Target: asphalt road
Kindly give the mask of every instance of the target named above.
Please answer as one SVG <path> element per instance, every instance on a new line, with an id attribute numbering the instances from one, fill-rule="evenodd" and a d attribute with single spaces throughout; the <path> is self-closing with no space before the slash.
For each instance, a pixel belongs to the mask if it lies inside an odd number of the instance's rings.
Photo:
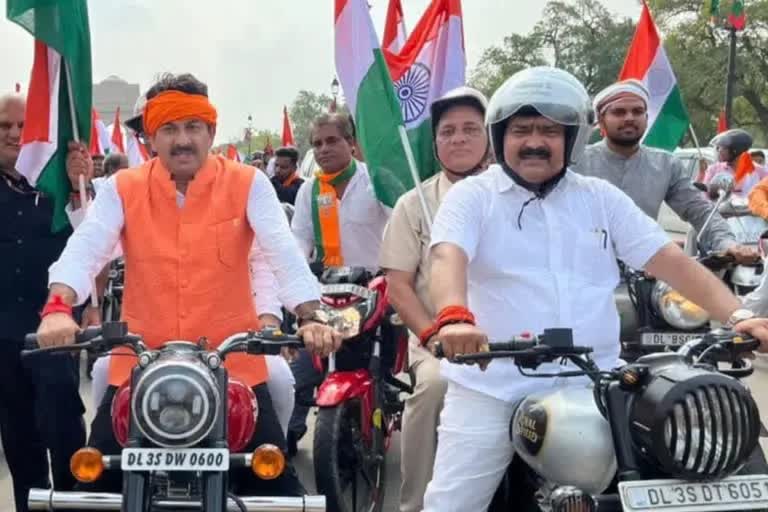
<path id="1" fill-rule="evenodd" d="M 393 511 L 397 510 L 400 483 L 399 474 L 399 440 L 396 436 L 388 457 L 387 486 L 385 494 L 385 511 Z M 294 460 L 302 481 L 310 492 L 314 492 L 314 478 L 312 466 L 312 445 L 314 421 L 314 415 L 310 415 L 309 421 L 310 431 L 300 444 L 300 452 Z M 763 415 L 763 420 L 768 423 L 768 363 L 761 364 L 757 372 L 750 379 L 750 383 L 754 390 Z M 11 483 L 6 464 L 4 458 L 0 457 L 0 512 L 13 512 Z M 686 225 L 673 213 L 664 206 L 660 218 L 661 223 L 674 239 L 684 239 Z M 84 377 L 81 391 L 86 404 L 90 405 L 90 384 Z M 92 407 L 87 413 L 89 423 L 92 416 Z"/>

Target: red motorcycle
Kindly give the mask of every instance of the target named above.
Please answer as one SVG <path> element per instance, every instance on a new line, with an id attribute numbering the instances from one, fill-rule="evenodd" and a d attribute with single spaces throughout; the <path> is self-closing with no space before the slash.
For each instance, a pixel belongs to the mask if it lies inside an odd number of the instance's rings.
<path id="1" fill-rule="evenodd" d="M 387 298 L 387 284 L 383 276 L 373 278 L 366 270 L 357 268 L 330 268 L 321 275 L 323 302 L 333 324 L 344 334 L 345 342 L 341 349 L 326 360 L 315 359 L 316 368 L 327 373 L 316 394 L 317 414 L 313 449 L 315 477 L 318 492 L 326 496 L 328 512 L 381 511 L 383 504 L 385 481 L 386 456 L 394 431 L 399 430 L 404 403 L 400 396 L 402 392 L 412 393 L 414 387 L 394 377 L 405 368 L 408 344 L 407 330 L 392 309 Z"/>

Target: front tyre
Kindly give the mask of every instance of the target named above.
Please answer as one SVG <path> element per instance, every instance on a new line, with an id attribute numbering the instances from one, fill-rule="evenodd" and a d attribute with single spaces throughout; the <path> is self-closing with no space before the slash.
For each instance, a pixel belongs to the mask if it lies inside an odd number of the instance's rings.
<path id="1" fill-rule="evenodd" d="M 326 496 L 328 512 L 380 512 L 383 506 L 386 477 L 386 463 L 383 453 L 373 453 L 371 447 L 362 438 L 359 400 L 352 400 L 331 408 L 321 408 L 317 416 L 314 440 L 313 455 L 316 486 L 319 493 Z M 375 434 L 383 437 L 383 431 L 376 429 Z M 374 445 L 384 446 L 382 439 Z"/>

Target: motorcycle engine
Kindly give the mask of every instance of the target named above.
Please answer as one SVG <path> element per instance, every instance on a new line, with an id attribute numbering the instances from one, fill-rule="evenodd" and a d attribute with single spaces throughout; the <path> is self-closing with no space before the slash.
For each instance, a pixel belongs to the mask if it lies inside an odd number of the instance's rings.
<path id="1" fill-rule="evenodd" d="M 209 434 L 214 425 L 222 398 L 209 369 L 193 355 L 180 350 L 167 352 L 143 371 L 133 390 L 131 400 L 131 413 L 136 420 L 138 428 L 146 438 L 159 446 L 168 447 L 188 447 L 197 444 Z"/>
<path id="2" fill-rule="evenodd" d="M 617 469 L 610 427 L 595 405 L 592 390 L 585 386 L 531 394 L 519 404 L 510 425 L 510 436 L 517 454 L 538 474 L 545 479 L 556 484 L 576 487 L 591 494 L 601 494 L 611 482 Z"/>

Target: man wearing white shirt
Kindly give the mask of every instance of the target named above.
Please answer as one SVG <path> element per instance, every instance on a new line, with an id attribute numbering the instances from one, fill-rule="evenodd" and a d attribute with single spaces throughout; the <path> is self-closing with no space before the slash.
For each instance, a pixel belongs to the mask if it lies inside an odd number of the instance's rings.
<path id="1" fill-rule="evenodd" d="M 312 127 L 311 140 L 315 158 L 320 170 L 302 185 L 297 196 L 292 224 L 292 230 L 305 256 L 322 262 L 324 267 L 341 266 L 357 266 L 375 270 L 378 266 L 378 257 L 383 231 L 389 217 L 387 209 L 375 198 L 366 164 L 353 159 L 353 145 L 352 128 L 348 117 L 340 114 L 325 114 L 316 119 Z"/>
<path id="2" fill-rule="evenodd" d="M 514 75 L 494 94 L 487 111 L 491 142 L 498 163 L 482 174 L 454 185 L 443 201 L 432 229 L 430 291 L 438 315 L 433 329 L 447 357 L 486 350 L 488 342 L 504 341 L 521 332 L 541 333 L 545 328 L 573 328 L 575 344 L 593 346 L 595 362 L 604 370 L 615 366 L 619 353 L 619 320 L 612 294 L 619 280 L 618 258 L 649 271 L 712 313 L 713 317 L 768 342 L 768 323 L 740 309 L 740 302 L 709 271 L 685 255 L 629 197 L 606 181 L 577 175 L 567 168 L 582 155 L 591 128 L 589 96 L 583 86 L 570 74 L 553 68 L 531 68 Z M 508 431 L 515 401 L 535 390 L 571 384 L 567 378 L 547 381 L 522 377 L 510 360 L 495 360 L 483 369 L 442 361 L 442 373 L 449 383 L 440 422 L 438 447 L 433 476 L 424 499 L 425 512 L 458 512 L 486 510 L 514 454 Z M 539 373 L 558 373 L 559 365 L 541 365 Z"/>

